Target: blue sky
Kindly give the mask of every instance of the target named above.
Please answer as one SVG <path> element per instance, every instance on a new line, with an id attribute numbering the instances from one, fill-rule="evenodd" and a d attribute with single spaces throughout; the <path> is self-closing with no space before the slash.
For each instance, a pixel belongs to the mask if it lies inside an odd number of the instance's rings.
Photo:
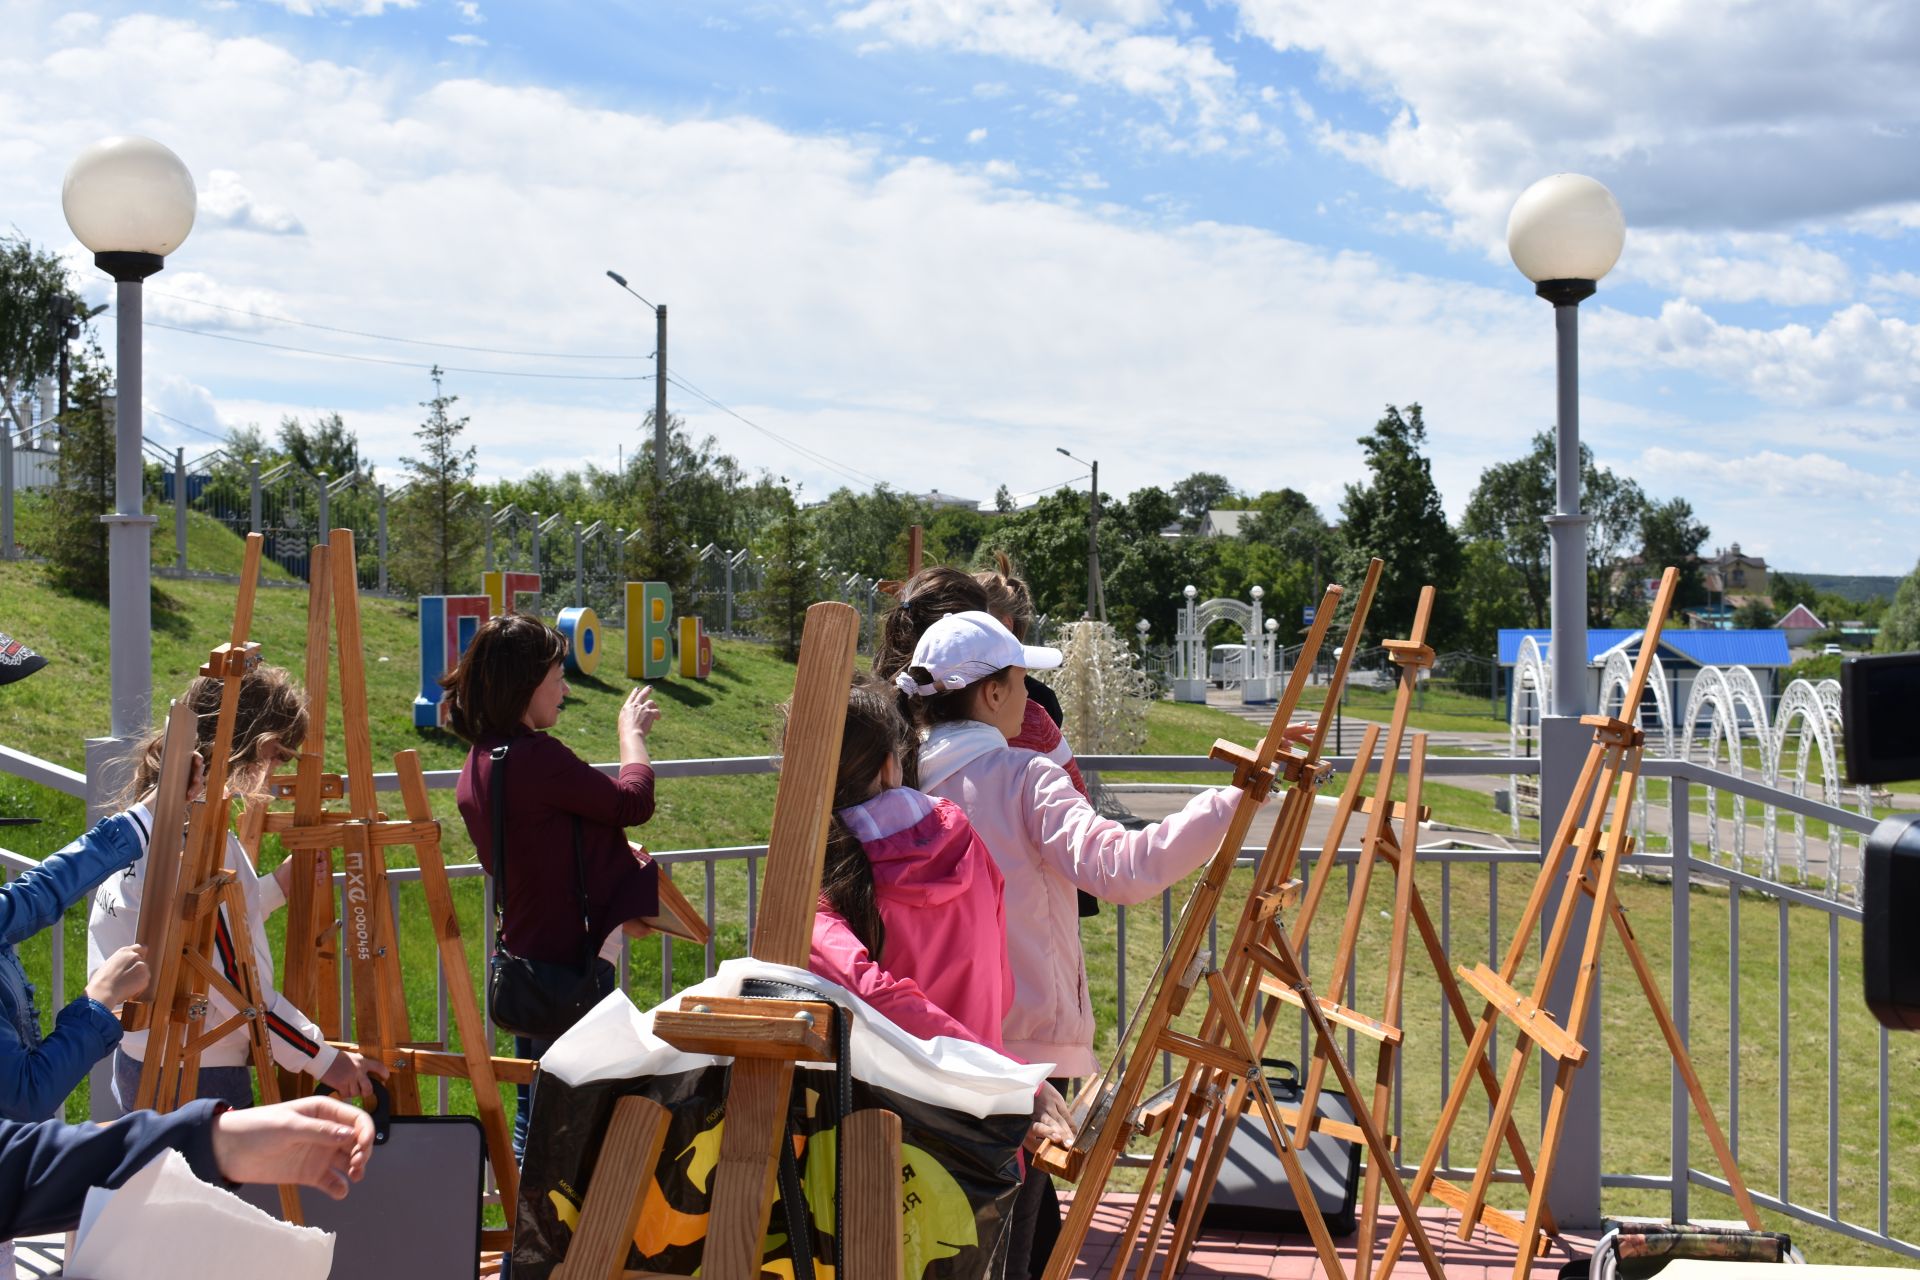
<path id="1" fill-rule="evenodd" d="M 651 317 L 601 275 L 610 266 L 672 312 L 669 368 L 710 398 L 673 387 L 671 406 L 748 463 L 803 482 L 810 494 L 874 480 L 983 498 L 1075 478 L 1055 445 L 1101 460 L 1104 486 L 1117 494 L 1211 468 L 1251 491 L 1288 483 L 1333 511 L 1362 466 L 1355 441 L 1388 402 L 1425 404 L 1438 480 L 1456 515 L 1484 466 L 1520 453 L 1553 412 L 1552 319 L 1504 255 L 1505 213 L 1530 181 L 1556 171 L 1588 172 L 1613 187 L 1630 222 L 1626 254 L 1583 313 L 1584 433 L 1599 457 L 1660 497 L 1687 496 L 1715 534 L 1799 571 L 1904 573 L 1920 552 L 1920 450 L 1912 425 L 1920 312 L 1920 86 L 1911 83 L 1920 12 L 1861 4 L 1558 5 L 1516 22 L 1481 4 L 1282 0 L 927 0 L 500 4 L 373 0 L 67 6 L 1 0 L 0 155 L 11 175 L 1 221 L 71 254 L 105 297 L 58 211 L 59 178 L 76 150 L 108 132 L 148 132 L 183 155 L 203 192 L 199 223 L 149 296 L 148 371 L 151 436 L 194 449 L 230 426 L 339 409 L 385 470 L 407 451 L 432 360 L 446 364 L 489 475 L 613 460 L 650 404 Z M 280 349 L 291 346 L 398 362 L 343 361 Z"/>

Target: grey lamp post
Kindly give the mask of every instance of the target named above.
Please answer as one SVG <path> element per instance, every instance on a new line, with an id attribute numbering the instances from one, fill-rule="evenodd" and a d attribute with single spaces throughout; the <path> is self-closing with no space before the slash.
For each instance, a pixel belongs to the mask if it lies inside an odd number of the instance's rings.
<path id="1" fill-rule="evenodd" d="M 1087 618 L 1105 621 L 1104 595 L 1098 556 L 1097 533 L 1099 513 L 1098 462 L 1080 459 L 1063 447 L 1056 447 L 1056 452 L 1090 469 L 1090 484 Z"/>
<path id="2" fill-rule="evenodd" d="M 1556 511 L 1548 520 L 1550 528 L 1551 714 L 1541 718 L 1541 831 L 1552 831 L 1570 802 L 1591 735 L 1578 719 L 1592 709 L 1588 690 L 1586 524 L 1580 505 L 1581 464 L 1578 419 L 1577 309 L 1617 261 L 1624 245 L 1625 223 L 1620 207 L 1605 185 L 1583 175 L 1559 174 L 1534 183 L 1517 200 L 1508 222 L 1508 248 L 1516 267 L 1535 284 L 1536 293 L 1554 307 L 1557 353 Z M 1592 1055 L 1588 1068 L 1577 1074 L 1565 1118 L 1559 1158 L 1548 1193 L 1548 1204 L 1562 1228 L 1599 1224 L 1601 1181 L 1599 1068 L 1601 1035 L 1596 997 L 1582 1028 L 1569 1028 Z M 1579 964 L 1579 948 L 1569 948 L 1554 976 L 1550 1005 L 1566 1011 Z M 1574 937 L 1585 935 L 1590 908 L 1583 899 L 1572 906 Z M 1549 1101 L 1552 1072 L 1541 1072 L 1542 1115 Z M 1558 909 L 1550 904 L 1545 928 Z"/>
<path id="3" fill-rule="evenodd" d="M 654 467 L 656 484 L 663 487 L 667 477 L 666 445 L 667 308 L 665 304 L 652 304 L 630 287 L 625 277 L 614 271 L 608 269 L 605 274 L 620 287 L 654 311 L 656 320 L 654 447 Z"/>
<path id="4" fill-rule="evenodd" d="M 145 732 L 149 724 L 151 677 L 150 551 L 153 518 L 144 514 L 142 496 L 142 281 L 163 268 L 165 257 L 182 243 L 194 225 L 197 197 L 191 173 L 172 151 L 150 138 L 117 135 L 95 143 L 75 158 L 64 179 L 62 197 L 64 214 L 76 238 L 95 254 L 95 263 L 116 280 L 116 512 L 102 518 L 109 524 L 109 565 L 112 735 L 122 740 Z"/>

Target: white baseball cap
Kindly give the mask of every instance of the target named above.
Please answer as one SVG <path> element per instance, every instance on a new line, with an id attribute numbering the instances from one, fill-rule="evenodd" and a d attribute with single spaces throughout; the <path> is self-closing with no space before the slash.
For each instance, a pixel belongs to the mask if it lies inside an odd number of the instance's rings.
<path id="1" fill-rule="evenodd" d="M 941 617 L 921 636 L 914 649 L 909 669 L 896 675 L 897 686 L 909 693 L 930 696 L 963 688 L 1010 666 L 1041 670 L 1060 667 L 1064 657 L 1059 649 L 1021 644 L 993 615 L 980 611 L 966 611 Z M 919 667 L 931 674 L 932 682 L 922 684 L 910 672 Z"/>

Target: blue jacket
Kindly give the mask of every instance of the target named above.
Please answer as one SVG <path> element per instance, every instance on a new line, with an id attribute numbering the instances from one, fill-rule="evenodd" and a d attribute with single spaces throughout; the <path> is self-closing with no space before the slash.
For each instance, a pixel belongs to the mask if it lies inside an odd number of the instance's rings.
<path id="1" fill-rule="evenodd" d="M 15 945 L 59 924 L 67 907 L 84 899 L 102 880 L 133 865 L 144 853 L 148 837 L 134 818 L 123 814 L 103 821 L 33 869 L 0 886 L 0 1119 L 27 1121 L 50 1119 L 93 1066 L 119 1043 L 123 1031 L 116 1016 L 84 994 L 59 1011 L 52 1034 L 42 1038 L 34 990 L 16 953 Z"/>
<path id="2" fill-rule="evenodd" d="M 226 1106 L 214 1100 L 198 1100 L 166 1115 L 140 1110 L 106 1126 L 70 1125 L 57 1120 L 28 1124 L 0 1121 L 0 1240 L 70 1229 L 78 1224 L 86 1194 L 91 1187 L 117 1188 L 167 1148 L 180 1151 L 196 1176 L 217 1186 L 231 1186 L 219 1172 L 213 1149 L 213 1117 Z"/>

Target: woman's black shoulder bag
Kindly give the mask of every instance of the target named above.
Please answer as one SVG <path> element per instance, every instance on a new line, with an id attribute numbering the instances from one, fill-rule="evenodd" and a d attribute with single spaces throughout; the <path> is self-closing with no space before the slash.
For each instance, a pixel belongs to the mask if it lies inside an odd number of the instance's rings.
<path id="1" fill-rule="evenodd" d="M 534 1040 L 552 1041 L 568 1030 L 614 986 L 614 967 L 598 956 L 589 918 L 589 901 L 585 876 L 582 827 L 579 815 L 572 817 L 573 852 L 582 931 L 582 958 L 576 966 L 517 957 L 506 950 L 503 934 L 504 908 L 508 887 L 505 823 L 505 767 L 510 747 L 508 743 L 492 750 L 490 784 L 495 931 L 494 948 L 489 964 L 488 1007 L 494 1023 L 505 1031 Z"/>

